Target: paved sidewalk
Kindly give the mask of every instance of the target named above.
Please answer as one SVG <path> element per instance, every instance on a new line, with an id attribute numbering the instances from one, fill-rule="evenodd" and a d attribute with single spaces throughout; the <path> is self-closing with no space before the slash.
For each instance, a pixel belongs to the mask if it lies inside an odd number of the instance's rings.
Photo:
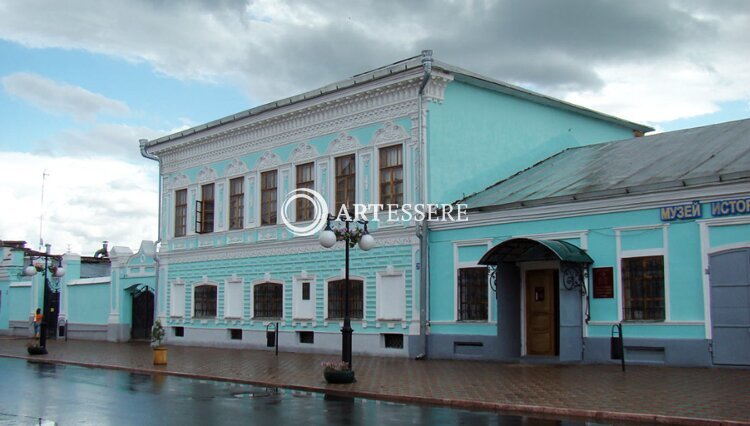
<path id="1" fill-rule="evenodd" d="M 170 346 L 168 366 L 152 366 L 152 349 L 145 343 L 115 343 L 80 341 L 48 341 L 49 355 L 31 357 L 27 355 L 25 339 L 0 338 L 0 356 L 145 372 L 159 372 L 201 378 L 237 381 L 254 384 L 406 402 L 418 402 L 520 413 L 666 423 L 699 424 L 750 424 L 750 369 L 729 369 L 646 367 L 629 366 L 626 373 L 621 372 L 619 365 L 542 365 L 508 364 L 475 361 L 413 360 L 409 359 L 355 356 L 353 361 L 357 382 L 350 385 L 328 385 L 322 377 L 321 361 L 337 360 L 335 355 L 280 353 L 278 358 L 270 351 Z"/>

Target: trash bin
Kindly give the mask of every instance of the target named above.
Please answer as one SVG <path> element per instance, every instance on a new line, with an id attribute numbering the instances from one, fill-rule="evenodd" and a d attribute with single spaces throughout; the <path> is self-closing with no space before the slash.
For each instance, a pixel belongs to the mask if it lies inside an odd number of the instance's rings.
<path id="1" fill-rule="evenodd" d="M 611 340 L 610 344 L 611 348 L 611 359 L 615 360 L 619 360 L 623 359 L 623 347 L 622 324 L 613 324 L 611 331 Z"/>
<path id="2" fill-rule="evenodd" d="M 267 347 L 274 347 L 275 345 L 275 331 L 267 331 Z"/>

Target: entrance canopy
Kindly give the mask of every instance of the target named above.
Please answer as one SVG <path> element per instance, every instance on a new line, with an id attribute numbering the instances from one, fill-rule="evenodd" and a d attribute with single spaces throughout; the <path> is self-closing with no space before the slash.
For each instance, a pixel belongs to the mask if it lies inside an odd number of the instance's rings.
<path id="1" fill-rule="evenodd" d="M 574 245 L 564 241 L 554 240 L 540 240 L 525 238 L 515 238 L 502 242 L 492 248 L 480 259 L 479 264 L 484 265 L 496 265 L 501 262 L 519 262 L 532 261 L 559 260 L 565 262 L 592 264 L 593 260 L 585 251 Z"/>

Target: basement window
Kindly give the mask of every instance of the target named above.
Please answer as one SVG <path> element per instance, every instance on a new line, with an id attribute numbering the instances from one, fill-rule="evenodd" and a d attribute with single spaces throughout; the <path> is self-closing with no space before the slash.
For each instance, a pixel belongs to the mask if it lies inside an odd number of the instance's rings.
<path id="1" fill-rule="evenodd" d="M 243 336 L 242 329 L 229 329 L 230 339 L 233 340 L 242 340 L 242 334 Z"/>
<path id="2" fill-rule="evenodd" d="M 385 348 L 398 349 L 403 349 L 403 334 L 385 333 L 387 334 L 383 334 L 384 344 Z"/>
<path id="3" fill-rule="evenodd" d="M 173 327 L 174 335 L 176 337 L 184 337 L 184 327 L 180 327 L 182 326 L 178 327 Z"/>

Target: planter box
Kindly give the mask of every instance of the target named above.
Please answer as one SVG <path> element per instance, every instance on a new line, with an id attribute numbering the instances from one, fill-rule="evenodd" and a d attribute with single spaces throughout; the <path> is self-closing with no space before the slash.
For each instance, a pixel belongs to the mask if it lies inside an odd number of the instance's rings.
<path id="1" fill-rule="evenodd" d="M 328 369 L 324 371 L 324 377 L 328 383 L 337 384 L 345 384 L 352 383 L 357 380 L 355 380 L 355 375 L 353 370 L 338 370 Z"/>
<path id="2" fill-rule="evenodd" d="M 153 351 L 153 364 L 156 365 L 166 365 L 167 363 L 167 348 L 165 347 L 156 347 Z"/>

